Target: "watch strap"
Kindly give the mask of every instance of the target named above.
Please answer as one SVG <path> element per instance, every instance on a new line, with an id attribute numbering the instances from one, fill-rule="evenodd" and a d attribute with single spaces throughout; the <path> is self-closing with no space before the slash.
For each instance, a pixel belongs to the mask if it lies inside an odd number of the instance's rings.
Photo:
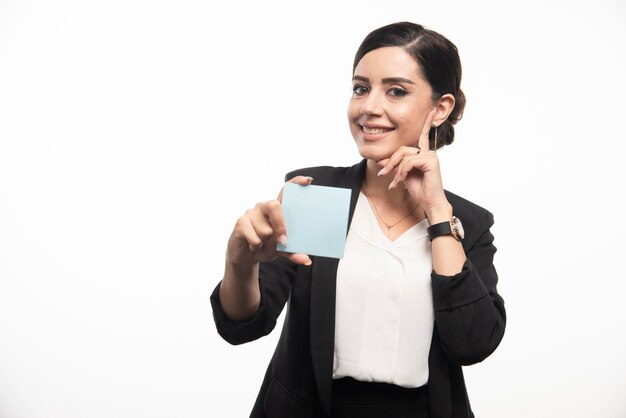
<path id="1" fill-rule="evenodd" d="M 429 226 L 427 229 L 428 234 L 431 241 L 435 238 L 444 235 L 453 235 L 451 224 L 448 220 L 443 222 L 439 223 Z"/>

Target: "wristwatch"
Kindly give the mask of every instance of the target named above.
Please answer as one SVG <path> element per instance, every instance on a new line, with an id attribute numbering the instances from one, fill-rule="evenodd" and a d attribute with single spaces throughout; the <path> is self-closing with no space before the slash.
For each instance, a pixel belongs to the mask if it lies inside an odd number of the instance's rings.
<path id="1" fill-rule="evenodd" d="M 460 242 L 464 237 L 464 230 L 461 222 L 459 218 L 453 216 L 451 221 L 447 221 L 435 224 L 430 226 L 427 230 L 429 237 L 431 241 L 435 238 L 440 236 L 447 235 L 451 235 Z"/>

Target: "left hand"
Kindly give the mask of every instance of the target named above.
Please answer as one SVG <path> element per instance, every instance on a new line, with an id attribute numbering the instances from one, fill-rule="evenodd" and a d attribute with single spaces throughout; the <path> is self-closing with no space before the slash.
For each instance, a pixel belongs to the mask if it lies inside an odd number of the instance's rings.
<path id="1" fill-rule="evenodd" d="M 435 151 L 429 150 L 429 133 L 436 108 L 428 114 L 419 138 L 417 147 L 402 146 L 387 159 L 381 160 L 377 163 L 384 166 L 378 175 L 385 175 L 395 170 L 395 175 L 388 189 L 396 187 L 401 181 L 409 193 L 426 212 L 427 216 L 432 219 L 430 215 L 451 209 L 450 205 L 446 198 L 442 183 L 439 161 Z"/>

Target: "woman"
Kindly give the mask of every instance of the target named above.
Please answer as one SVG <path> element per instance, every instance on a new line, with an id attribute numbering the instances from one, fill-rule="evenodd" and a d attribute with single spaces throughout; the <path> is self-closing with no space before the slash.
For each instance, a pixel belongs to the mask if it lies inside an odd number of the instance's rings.
<path id="1" fill-rule="evenodd" d="M 363 162 L 349 168 L 317 167 L 298 170 L 287 175 L 287 180 L 305 186 L 311 183 L 352 189 L 349 226 L 344 256 L 341 260 L 297 254 L 277 254 L 275 243 L 289 240 L 279 199 L 257 204 L 238 220 L 228 244 L 224 277 L 210 298 L 219 335 L 234 345 L 250 341 L 271 332 L 285 303 L 289 302 L 283 330 L 251 415 L 256 417 L 473 417 L 460 367 L 482 361 L 497 348 L 505 329 L 505 306 L 496 289 L 497 277 L 493 264 L 493 216 L 488 211 L 443 189 L 436 149 L 454 141 L 453 124 L 460 119 L 466 101 L 460 88 L 461 66 L 456 47 L 441 35 L 412 23 L 403 22 L 381 27 L 367 36 L 356 53 L 353 70 L 353 93 L 348 110 L 350 128 Z"/>

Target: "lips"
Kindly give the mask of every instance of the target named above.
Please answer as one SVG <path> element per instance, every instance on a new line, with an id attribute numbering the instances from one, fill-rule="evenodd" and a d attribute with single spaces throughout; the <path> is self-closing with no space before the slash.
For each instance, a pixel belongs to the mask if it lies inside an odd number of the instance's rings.
<path id="1" fill-rule="evenodd" d="M 391 132 L 395 130 L 395 128 L 393 128 L 377 125 L 379 126 L 373 126 L 371 125 L 367 126 L 363 125 L 359 125 L 363 134 L 363 139 L 367 141 L 374 141 L 382 139 L 386 136 Z"/>

